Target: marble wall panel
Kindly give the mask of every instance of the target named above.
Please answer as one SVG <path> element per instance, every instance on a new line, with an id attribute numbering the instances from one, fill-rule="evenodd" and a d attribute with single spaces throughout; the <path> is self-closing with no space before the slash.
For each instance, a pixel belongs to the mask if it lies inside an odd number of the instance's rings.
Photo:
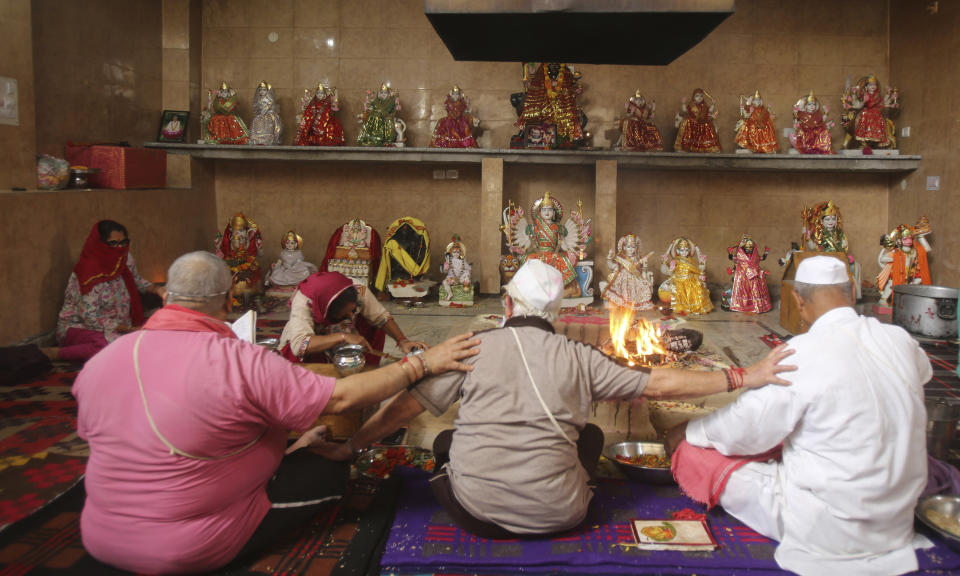
<path id="1" fill-rule="evenodd" d="M 0 124 L 0 189 L 21 188 L 33 188 L 36 181 L 35 158 L 36 153 L 34 60 L 31 47 L 33 39 L 31 27 L 32 12 L 30 3 L 17 0 L 0 0 L 0 55 L 0 76 L 17 80 L 18 117 L 16 124 Z"/>
<path id="2" fill-rule="evenodd" d="M 901 149 L 924 156 L 921 166 L 916 173 L 895 181 L 890 191 L 888 229 L 900 224 L 913 224 L 919 216 L 928 215 L 933 232 L 928 239 L 934 250 L 929 257 L 933 284 L 956 287 L 960 284 L 960 236 L 957 225 L 960 220 L 960 166 L 956 161 L 956 151 L 960 145 L 960 121 L 956 112 L 960 102 L 957 86 L 960 81 L 960 70 L 950 62 L 960 47 L 960 6 L 951 2 L 917 3 L 902 0 L 890 0 L 890 41 L 891 79 L 900 91 L 903 108 L 896 121 Z M 927 190 L 927 177 L 939 176 L 940 190 Z M 904 139 L 899 131 L 909 125 L 912 136 Z M 936 4 L 937 11 L 927 9 L 930 4 Z"/>
<path id="3" fill-rule="evenodd" d="M 155 140 L 163 98 L 163 63 L 162 40 L 163 3 L 156 0 L 98 0 L 86 2 L 61 2 L 54 0 L 32 1 L 33 29 L 38 39 L 33 44 L 34 56 L 37 124 L 36 135 L 38 152 L 62 155 L 65 142 L 127 141 L 133 145 Z"/>
<path id="4" fill-rule="evenodd" d="M 479 165 L 459 166 L 457 179 L 433 180 L 433 169 L 454 169 L 445 165 L 390 165 L 374 170 L 363 164 L 301 163 L 287 162 L 246 163 L 221 161 L 216 164 L 217 227 L 222 228 L 234 213 L 242 211 L 258 223 L 265 241 L 261 265 L 268 265 L 279 257 L 281 235 L 292 227 L 304 238 L 306 259 L 319 265 L 325 252 L 328 240 L 336 228 L 355 217 L 363 218 L 383 236 L 391 222 L 403 216 L 417 217 L 427 225 L 431 238 L 432 276 L 438 277 L 445 247 L 454 233 L 459 234 L 469 250 L 478 250 L 480 245 L 480 227 L 477 222 L 481 209 L 481 179 Z M 212 247 L 216 230 L 209 230 L 209 240 Z"/>

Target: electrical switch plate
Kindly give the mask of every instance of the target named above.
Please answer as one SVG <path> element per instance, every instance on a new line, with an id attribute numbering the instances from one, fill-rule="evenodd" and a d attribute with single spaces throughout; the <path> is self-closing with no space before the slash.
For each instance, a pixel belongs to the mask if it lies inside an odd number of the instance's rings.
<path id="1" fill-rule="evenodd" d="M 911 128 L 910 126 L 906 126 L 901 128 L 901 137 L 905 138 L 909 138 L 911 135 Z"/>
<path id="2" fill-rule="evenodd" d="M 938 191 L 940 188 L 940 176 L 927 176 L 926 185 L 926 189 L 929 191 Z"/>

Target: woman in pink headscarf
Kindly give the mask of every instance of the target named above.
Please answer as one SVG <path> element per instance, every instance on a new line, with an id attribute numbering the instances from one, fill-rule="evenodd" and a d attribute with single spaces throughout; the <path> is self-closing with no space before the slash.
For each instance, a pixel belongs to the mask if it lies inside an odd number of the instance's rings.
<path id="1" fill-rule="evenodd" d="M 418 347 L 427 348 L 425 343 L 408 339 L 390 314 L 365 286 L 357 286 L 346 276 L 337 272 L 319 272 L 310 276 L 300 284 L 291 299 L 291 310 L 290 317 L 280 337 L 279 350 L 283 356 L 294 362 L 314 361 L 326 362 L 326 355 L 320 354 L 344 344 L 359 344 L 370 350 L 383 351 L 386 333 L 390 335 L 405 354 Z M 369 353 L 366 360 L 368 365 L 379 365 L 380 357 Z"/>

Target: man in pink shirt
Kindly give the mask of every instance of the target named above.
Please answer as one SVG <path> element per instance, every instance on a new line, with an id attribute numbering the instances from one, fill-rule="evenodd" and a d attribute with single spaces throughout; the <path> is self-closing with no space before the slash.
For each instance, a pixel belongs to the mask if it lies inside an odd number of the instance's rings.
<path id="1" fill-rule="evenodd" d="M 155 313 L 140 331 L 119 338 L 86 364 L 72 388 L 79 404 L 78 433 L 91 445 L 85 480 L 87 498 L 81 518 L 82 541 L 90 554 L 104 563 L 140 573 L 200 572 L 220 568 L 236 558 L 257 551 L 295 522 L 305 521 L 342 496 L 349 467 L 323 459 L 309 450 L 298 450 L 284 457 L 288 430 L 306 430 L 321 413 L 338 413 L 374 404 L 399 392 L 428 373 L 471 369 L 459 361 L 476 353 L 475 342 L 462 335 L 430 349 L 419 357 L 339 380 L 314 374 L 261 347 L 238 340 L 224 320 L 230 310 L 232 277 L 224 262 L 208 252 L 194 252 L 178 258 L 169 269 L 165 307 Z M 309 439 L 323 436 L 317 428 L 304 435 Z"/>

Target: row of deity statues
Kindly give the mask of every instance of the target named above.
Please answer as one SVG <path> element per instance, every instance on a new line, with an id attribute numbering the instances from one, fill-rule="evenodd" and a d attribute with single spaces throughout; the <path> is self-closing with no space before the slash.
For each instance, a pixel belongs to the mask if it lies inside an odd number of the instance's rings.
<path id="1" fill-rule="evenodd" d="M 662 255 L 660 268 L 666 279 L 656 288 L 648 262 L 655 252 L 642 253 L 640 239 L 631 232 L 621 237 L 607 256 L 608 276 L 599 284 L 601 297 L 610 307 L 627 308 L 637 311 L 653 309 L 655 295 L 676 314 L 693 315 L 709 313 L 713 307 L 706 281 L 706 256 L 688 236 L 677 236 Z M 507 253 L 500 258 L 504 284 L 508 282 L 513 272 L 529 258 L 540 259 L 561 271 L 565 285 L 565 307 L 574 304 L 577 296 L 592 301 L 592 261 L 584 260 L 584 252 L 592 237 L 591 220 L 582 217 L 582 205 L 563 222 L 563 205 L 548 192 L 531 204 L 531 222 L 527 222 L 523 209 L 510 202 L 503 212 L 503 226 Z M 876 280 L 882 304 L 886 304 L 895 284 L 931 284 L 927 255 L 931 247 L 925 238 L 931 231 L 925 216 L 913 226 L 901 225 L 882 237 L 878 262 L 882 269 Z M 770 255 L 768 246 L 761 250 L 751 235 L 746 233 L 726 250 L 732 265 L 726 272 L 732 276 L 732 287 L 721 296 L 722 307 L 739 312 L 758 314 L 771 311 L 772 303 L 766 280 L 768 273 L 761 264 Z M 786 265 L 793 252 L 802 250 L 832 254 L 847 261 L 859 293 L 860 266 L 850 253 L 839 208 L 830 200 L 802 209 L 801 240 L 779 264 Z"/>
<path id="2" fill-rule="evenodd" d="M 552 149 L 589 147 L 592 137 L 586 129 L 587 118 L 578 99 L 582 92 L 581 74 L 565 63 L 525 63 L 523 69 L 524 91 L 510 95 L 517 114 L 518 133 L 511 138 L 510 148 Z M 890 87 L 883 94 L 877 77 L 867 74 L 854 83 L 848 80 L 841 99 L 840 121 L 845 133 L 841 148 L 852 150 L 896 149 L 894 118 L 901 106 L 898 89 Z M 237 93 L 224 82 L 217 90 L 208 92 L 208 105 L 201 118 L 204 143 L 279 145 L 283 128 L 272 86 L 263 80 L 254 93 L 254 115 L 249 129 L 237 113 Z M 341 146 L 346 144 L 342 124 L 335 113 L 340 110 L 337 89 L 320 83 L 315 90 L 306 90 L 301 98 L 294 141 L 296 146 Z M 676 134 L 673 151 L 699 153 L 723 152 L 715 122 L 720 112 L 715 99 L 703 88 L 695 88 L 689 97 L 684 97 L 674 119 Z M 384 82 L 378 90 L 367 90 L 358 120 L 361 126 L 357 141 L 358 146 L 385 147 L 405 147 L 406 124 L 399 115 L 402 109 L 399 93 Z M 740 96 L 734 139 L 738 151 L 767 154 L 782 152 L 774 123 L 775 115 L 757 89 L 751 96 Z M 793 131 L 788 138 L 793 154 L 835 154 L 828 108 L 811 91 L 793 104 Z M 625 115 L 620 122 L 620 136 L 614 147 L 624 151 L 653 152 L 665 150 L 655 119 L 656 101 L 647 101 L 639 89 L 625 103 Z M 453 86 L 444 99 L 445 116 L 436 122 L 429 146 L 445 148 L 477 148 L 477 140 L 473 130 L 480 124 L 460 86 Z"/>
<path id="3" fill-rule="evenodd" d="M 258 225 L 241 212 L 231 218 L 215 240 L 217 254 L 226 261 L 233 274 L 235 295 L 245 303 L 266 287 L 294 287 L 316 271 L 341 271 L 358 285 L 370 285 L 397 298 L 423 298 L 435 282 L 430 279 L 430 235 L 423 221 L 406 216 L 392 222 L 383 236 L 358 217 L 334 230 L 320 267 L 305 261 L 302 236 L 290 229 L 281 236 L 281 255 L 264 274 L 257 259 L 264 245 Z M 528 212 L 510 201 L 502 213 L 506 252 L 501 258 L 502 282 L 507 283 L 514 272 L 528 259 L 538 259 L 560 271 L 564 284 L 564 308 L 593 303 L 593 261 L 586 256 L 593 239 L 593 220 L 583 216 L 582 202 L 566 214 L 560 200 L 547 192 L 532 203 Z M 654 309 L 657 298 L 678 315 L 703 315 L 714 309 L 706 279 L 706 255 L 690 236 L 677 235 L 660 257 L 660 270 L 665 279 L 657 286 L 648 262 L 655 252 L 643 253 L 641 240 L 634 232 L 622 236 L 605 257 L 609 273 L 599 284 L 600 296 L 610 306 L 638 311 Z M 877 282 L 881 303 L 886 305 L 896 284 L 931 284 L 927 254 L 932 250 L 926 238 L 932 231 L 925 216 L 914 225 L 901 225 L 882 235 Z M 732 286 L 721 297 L 722 307 L 739 312 L 759 314 L 773 309 L 762 263 L 768 258 L 769 247 L 760 248 L 751 235 L 745 233 L 727 249 Z M 839 207 L 830 200 L 803 208 L 801 238 L 779 262 L 785 267 L 797 251 L 828 253 L 845 260 L 859 290 L 860 264 L 851 253 Z M 446 306 L 464 306 L 473 304 L 474 284 L 466 247 L 457 234 L 446 247 L 440 269 L 439 302 Z"/>
<path id="4" fill-rule="evenodd" d="M 236 111 L 238 105 L 236 91 L 223 82 L 218 89 L 209 91 L 207 107 L 201 116 L 201 136 L 204 143 L 223 144 L 279 145 L 284 130 L 278 109 L 275 92 L 269 83 L 262 80 L 255 91 L 253 104 L 254 114 L 249 129 Z M 343 126 L 336 114 L 340 110 L 337 89 L 320 83 L 315 90 L 306 89 L 300 100 L 294 144 L 298 146 L 342 146 L 346 144 Z M 398 93 L 385 82 L 378 90 L 367 90 L 362 110 L 358 117 L 361 126 L 357 141 L 358 146 L 385 147 L 404 147 L 406 124 L 398 115 L 402 108 Z M 472 131 L 480 122 L 470 109 L 469 98 L 455 85 L 447 95 L 444 103 L 446 115 L 436 123 L 430 146 L 445 148 L 477 148 L 477 143 Z"/>
<path id="5" fill-rule="evenodd" d="M 303 239 L 293 228 L 284 233 L 280 240 L 281 251 L 279 257 L 264 274 L 258 258 L 262 250 L 263 240 L 259 227 L 253 219 L 237 212 L 215 238 L 215 252 L 229 267 L 232 273 L 235 304 L 250 307 L 265 288 L 289 296 L 295 288 L 309 276 L 320 271 L 340 272 L 350 278 L 356 285 L 368 286 L 372 283 L 379 291 L 388 291 L 397 298 L 423 297 L 431 282 L 425 279 L 430 267 L 429 250 L 429 232 L 420 220 L 410 217 L 399 218 L 389 226 L 381 248 L 380 235 L 362 219 L 356 218 L 337 228 L 331 236 L 323 261 L 319 267 L 307 261 L 303 253 Z M 444 260 L 439 270 L 442 280 L 439 290 L 439 303 L 444 306 L 462 307 L 473 305 L 474 286 L 471 275 L 472 266 L 466 261 L 467 250 L 458 234 L 446 247 Z"/>

